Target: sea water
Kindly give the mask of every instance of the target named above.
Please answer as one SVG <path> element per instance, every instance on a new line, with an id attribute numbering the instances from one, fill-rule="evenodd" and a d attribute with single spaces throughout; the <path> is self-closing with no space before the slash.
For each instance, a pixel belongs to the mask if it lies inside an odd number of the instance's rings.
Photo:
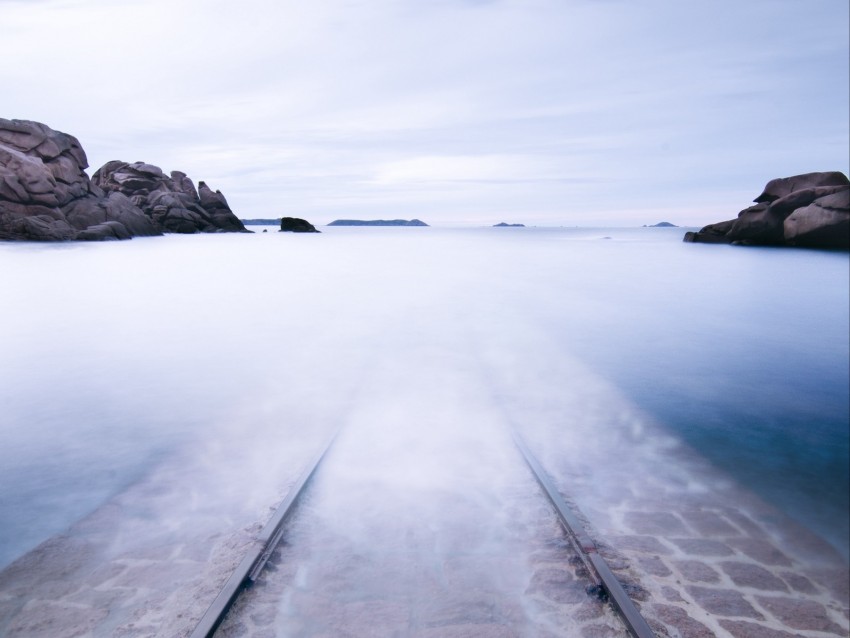
<path id="1" fill-rule="evenodd" d="M 260 404 L 269 423 L 288 423 L 287 436 L 333 420 L 344 426 L 347 402 L 356 394 L 360 403 L 387 399 L 363 383 L 380 360 L 402 379 L 412 345 L 429 351 L 430 374 L 452 377 L 459 362 L 452 348 L 477 348 L 478 334 L 496 335 L 515 366 L 532 365 L 520 335 L 541 335 L 562 357 L 574 359 L 612 385 L 670 435 L 684 441 L 717 468 L 848 553 L 848 468 L 850 273 L 847 253 L 684 244 L 681 229 L 473 228 L 322 228 L 322 234 L 297 235 L 256 228 L 257 233 L 139 238 L 129 242 L 0 245 L 3 298 L 0 337 L 0 568 L 83 517 L 172 459 L 239 435 L 266 449 L 280 432 L 249 426 Z M 428 396 L 427 375 L 417 374 L 418 394 Z M 629 450 L 612 450 L 612 458 L 626 458 Z M 485 365 L 478 373 L 486 384 Z"/>

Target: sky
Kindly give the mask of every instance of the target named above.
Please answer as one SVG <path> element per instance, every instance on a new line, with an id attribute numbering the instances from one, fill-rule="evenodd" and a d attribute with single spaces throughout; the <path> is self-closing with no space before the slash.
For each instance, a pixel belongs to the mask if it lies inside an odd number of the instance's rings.
<path id="1" fill-rule="evenodd" d="M 182 172 L 223 192 L 235 213 L 241 218 L 303 217 L 318 225 L 340 218 L 419 218 L 432 225 L 487 225 L 501 221 L 543 226 L 637 226 L 664 221 L 695 227 L 737 216 L 772 178 L 823 170 L 850 172 L 850 18 L 847 0 L 373 0 L 0 0 L 0 39 L 4 52 L 0 73 L 0 118 L 36 120 L 79 138 L 89 158 L 89 175 L 109 160 L 142 161 Z"/>

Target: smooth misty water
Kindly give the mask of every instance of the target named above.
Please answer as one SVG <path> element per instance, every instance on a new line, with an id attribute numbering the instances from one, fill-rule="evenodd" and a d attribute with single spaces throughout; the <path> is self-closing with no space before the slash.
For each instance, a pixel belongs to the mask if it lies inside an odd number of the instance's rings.
<path id="1" fill-rule="evenodd" d="M 317 422 L 344 418 L 347 404 L 380 361 L 391 361 L 401 347 L 427 349 L 437 375 L 453 375 L 452 345 L 461 337 L 472 342 L 483 328 L 509 348 L 520 334 L 542 334 L 562 352 L 602 376 L 671 433 L 690 444 L 723 471 L 826 536 L 847 555 L 848 517 L 849 281 L 848 254 L 683 244 L 681 229 L 548 229 L 328 228 L 320 235 L 281 234 L 271 230 L 253 235 L 172 236 L 117 243 L 60 245 L 0 245 L 4 306 L 0 324 L 0 567 L 85 515 L 175 455 L 190 455 L 201 439 L 226 442 L 264 405 L 266 419 L 309 429 Z M 418 374 L 419 392 L 428 396 L 427 374 Z M 525 354 L 518 345 L 513 358 L 522 365 Z"/>

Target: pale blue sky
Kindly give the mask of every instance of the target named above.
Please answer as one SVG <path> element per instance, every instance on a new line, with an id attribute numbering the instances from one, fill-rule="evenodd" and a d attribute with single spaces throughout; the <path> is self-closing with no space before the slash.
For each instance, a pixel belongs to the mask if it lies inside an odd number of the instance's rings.
<path id="1" fill-rule="evenodd" d="M 186 173 L 222 191 L 239 217 L 301 216 L 321 225 L 339 217 L 381 218 L 418 217 L 432 224 L 487 224 L 503 221 L 540 225 L 643 225 L 663 220 L 695 226 L 736 216 L 771 178 L 818 170 L 848 170 L 850 20 L 847 0 L 718 0 L 698 3 L 669 0 L 369 0 L 241 0 L 0 0 L 0 38 L 6 51 L 0 70 L 0 117 L 38 120 L 81 139 L 93 171 L 108 160 L 144 161 Z"/>

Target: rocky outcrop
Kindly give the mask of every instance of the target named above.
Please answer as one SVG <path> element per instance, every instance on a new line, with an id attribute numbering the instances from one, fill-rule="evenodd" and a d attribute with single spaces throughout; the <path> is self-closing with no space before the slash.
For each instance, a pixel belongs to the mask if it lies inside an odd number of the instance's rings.
<path id="1" fill-rule="evenodd" d="M 711 243 L 729 243 L 751 245 L 780 245 L 822 248 L 850 249 L 850 181 L 842 172 L 821 172 L 771 180 L 755 200 L 755 205 L 740 212 L 738 218 L 709 225 L 696 232 L 687 232 L 684 239 L 688 242 Z"/>
<path id="2" fill-rule="evenodd" d="M 167 176 L 159 167 L 142 162 L 129 163 L 120 161 L 110 161 L 94 173 L 92 180 L 94 185 L 111 195 L 121 195 L 140 209 L 162 232 L 181 233 L 216 232 L 248 232 L 242 223 L 231 210 L 220 191 L 213 192 L 202 180 L 196 189 L 188 175 L 179 171 L 173 171 Z"/>
<path id="3" fill-rule="evenodd" d="M 288 217 L 282 217 L 280 223 L 280 231 L 283 232 L 310 233 L 316 233 L 320 232 L 314 226 L 304 219 Z"/>
<path id="4" fill-rule="evenodd" d="M 37 122 L 0 119 L 0 239 L 9 240 L 57 241 L 77 239 L 113 239 L 139 235 L 160 234 L 154 224 L 124 196 L 109 196 L 91 183 L 84 169 L 88 167 L 86 155 L 76 138 Z"/>
<path id="5" fill-rule="evenodd" d="M 230 209 L 223 195 L 200 182 L 198 190 L 184 173 L 175 170 L 169 177 L 158 167 L 140 162 L 133 164 L 117 161 L 106 163 L 90 180 L 85 170 L 88 166 L 86 155 L 77 139 L 38 122 L 0 119 L 0 240 L 22 240 L 45 241 L 126 239 L 136 236 L 160 235 L 164 232 L 192 233 L 199 232 L 249 232 Z"/>

